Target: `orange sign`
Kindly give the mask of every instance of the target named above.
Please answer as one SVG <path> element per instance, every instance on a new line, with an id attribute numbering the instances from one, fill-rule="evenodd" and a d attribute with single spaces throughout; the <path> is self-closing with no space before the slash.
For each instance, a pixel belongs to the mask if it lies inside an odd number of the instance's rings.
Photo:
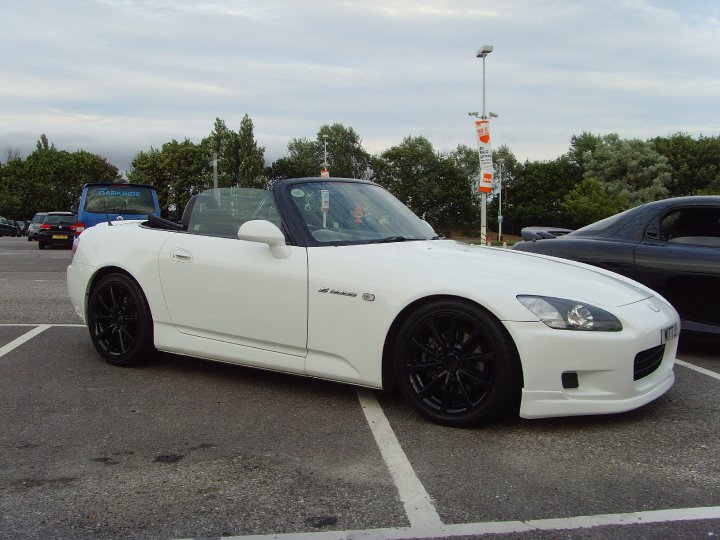
<path id="1" fill-rule="evenodd" d="M 481 177 L 480 181 L 478 185 L 478 192 L 483 193 L 491 193 L 493 189 L 492 185 L 493 175 L 491 172 L 487 172 L 483 171 Z"/>
<path id="2" fill-rule="evenodd" d="M 485 119 L 480 119 L 475 122 L 478 140 L 482 143 L 487 145 L 490 141 L 489 121 Z"/>

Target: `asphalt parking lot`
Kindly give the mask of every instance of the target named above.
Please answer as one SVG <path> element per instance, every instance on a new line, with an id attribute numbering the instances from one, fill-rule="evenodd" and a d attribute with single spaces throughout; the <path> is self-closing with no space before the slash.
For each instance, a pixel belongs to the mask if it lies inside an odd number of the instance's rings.
<path id="1" fill-rule="evenodd" d="M 207 538 L 230 537 L 279 538 L 594 538 L 712 538 L 720 535 L 720 354 L 717 345 L 681 342 L 675 385 L 664 397 L 636 411 L 617 415 L 541 420 L 514 419 L 479 429 L 453 429 L 430 424 L 419 417 L 396 395 L 166 354 L 142 368 L 117 368 L 102 362 L 66 298 L 65 269 L 72 257 L 68 250 L 38 248 L 24 238 L 0 238 L 0 538 Z"/>

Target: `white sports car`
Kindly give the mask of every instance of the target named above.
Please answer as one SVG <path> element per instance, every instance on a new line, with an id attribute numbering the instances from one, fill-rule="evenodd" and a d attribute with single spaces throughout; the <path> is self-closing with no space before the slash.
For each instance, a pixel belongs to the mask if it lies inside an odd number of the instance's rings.
<path id="1" fill-rule="evenodd" d="M 377 388 L 398 387 L 409 404 L 433 421 L 449 425 L 474 425 L 510 412 L 528 418 L 620 412 L 638 408 L 671 388 L 680 318 L 668 302 L 650 289 L 614 273 L 566 260 L 502 249 L 473 246 L 443 239 L 382 187 L 363 180 L 307 178 L 279 181 L 268 190 L 230 188 L 207 191 L 190 199 L 180 224 L 152 216 L 148 221 L 107 222 L 85 230 L 79 238 L 67 276 L 70 297 L 99 354 L 112 365 L 129 366 L 149 360 L 157 350 Z"/>

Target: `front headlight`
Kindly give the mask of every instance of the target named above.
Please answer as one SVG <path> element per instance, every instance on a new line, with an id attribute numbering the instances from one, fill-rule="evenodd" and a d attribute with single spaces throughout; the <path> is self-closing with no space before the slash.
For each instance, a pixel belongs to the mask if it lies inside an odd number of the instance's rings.
<path id="1" fill-rule="evenodd" d="M 622 325 L 618 319 L 608 312 L 595 306 L 571 300 L 558 298 L 526 295 L 518 295 L 517 299 L 548 326 L 557 329 L 615 332 L 622 330 Z"/>

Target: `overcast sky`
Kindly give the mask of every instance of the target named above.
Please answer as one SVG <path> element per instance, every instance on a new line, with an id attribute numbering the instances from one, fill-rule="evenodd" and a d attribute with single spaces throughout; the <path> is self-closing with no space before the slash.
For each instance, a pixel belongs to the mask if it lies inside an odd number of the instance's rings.
<path id="1" fill-rule="evenodd" d="M 321 124 L 340 123 L 355 129 L 369 153 L 379 153 L 410 136 L 426 136 L 439 151 L 453 150 L 458 144 L 475 145 L 475 132 L 468 112 L 482 110 L 482 61 L 474 56 L 483 43 L 495 46 L 486 61 L 486 109 L 500 115 L 492 124 L 493 148 L 506 143 L 520 160 L 551 160 L 568 151 L 570 136 L 586 131 L 597 134 L 618 133 L 624 138 L 664 136 L 681 131 L 694 135 L 720 135 L 720 2 L 716 0 L 491 0 L 331 0 L 212 0 L 0 0 L 0 162 L 10 148 L 28 156 L 42 132 L 62 151 L 82 149 L 102 155 L 124 172 L 137 152 L 176 139 L 198 142 L 210 133 L 216 116 L 236 131 L 245 112 L 253 119 L 256 137 L 270 162 L 285 154 L 290 138 L 314 138 Z"/>

